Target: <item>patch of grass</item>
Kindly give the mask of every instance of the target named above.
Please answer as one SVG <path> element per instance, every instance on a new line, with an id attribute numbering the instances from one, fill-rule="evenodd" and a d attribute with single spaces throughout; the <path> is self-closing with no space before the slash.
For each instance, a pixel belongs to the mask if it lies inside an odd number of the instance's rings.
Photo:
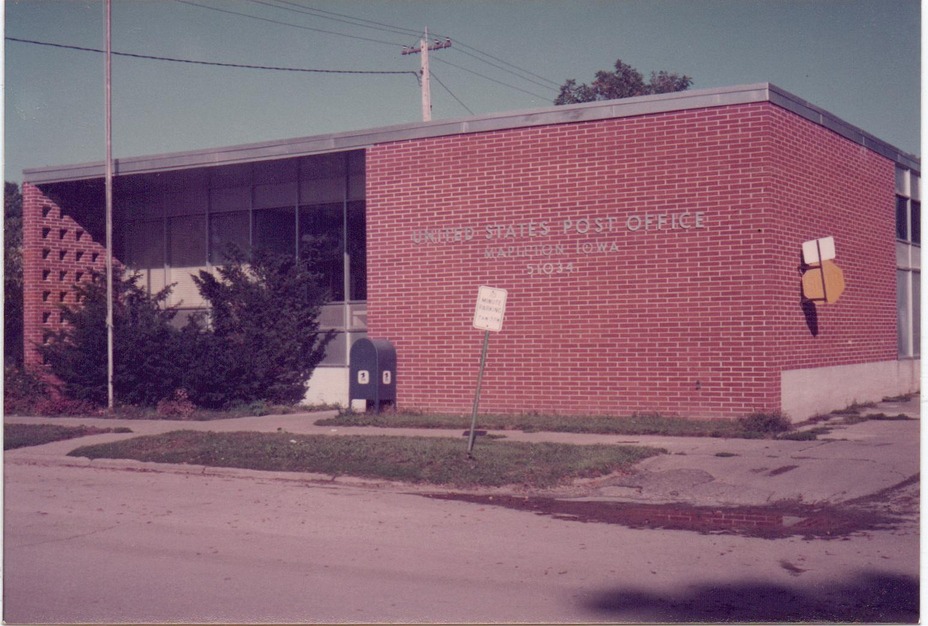
<path id="1" fill-rule="evenodd" d="M 907 393 L 901 395 L 888 397 L 884 397 L 882 400 L 884 402 L 906 402 L 913 399 L 918 393 Z"/>
<path id="2" fill-rule="evenodd" d="M 277 405 L 259 401 L 236 406 L 223 410 L 218 410 L 195 408 L 186 415 L 166 414 L 153 407 L 129 406 L 118 406 L 112 411 L 99 416 L 116 419 L 158 420 L 193 421 L 207 421 L 245 417 L 315 412 L 333 410 L 338 407 L 330 405 Z"/>
<path id="3" fill-rule="evenodd" d="M 884 413 L 878 413 L 874 414 L 869 414 L 865 416 L 868 420 L 887 421 L 901 421 L 909 420 L 914 419 L 904 414 L 888 415 Z"/>
<path id="4" fill-rule="evenodd" d="M 307 472 L 460 487 L 486 487 L 516 484 L 534 487 L 548 487 L 579 478 L 598 476 L 625 469 L 643 459 L 664 452 L 658 449 L 632 446 L 593 445 L 585 446 L 547 443 L 535 444 L 492 440 L 482 441 L 474 449 L 472 458 L 467 457 L 465 444 L 459 439 L 424 437 L 294 435 L 290 434 L 240 432 L 228 433 L 176 431 L 166 434 L 141 437 L 113 443 L 82 447 L 71 452 L 71 456 L 133 459 L 141 461 L 241 468 L 257 470 Z"/>
<path id="5" fill-rule="evenodd" d="M 5 424 L 4 429 L 4 450 L 8 450 L 31 446 L 35 446 L 58 441 L 105 433 L 132 433 L 130 429 L 126 428 L 104 429 L 86 426 L 63 426 L 51 424 Z"/>
<path id="6" fill-rule="evenodd" d="M 830 433 L 830 428 L 822 427 L 821 427 L 800 431 L 794 431 L 781 434 L 777 436 L 777 439 L 783 440 L 802 441 L 812 441 L 817 439 L 819 435 L 824 435 Z"/>
<path id="7" fill-rule="evenodd" d="M 517 415 L 483 415 L 478 418 L 478 424 L 481 429 L 500 430 L 519 430 L 527 432 L 561 432 L 618 435 L 650 435 L 730 438 L 760 438 L 771 437 L 792 427 L 787 419 L 777 414 L 752 416 L 738 420 L 703 420 L 669 417 L 651 413 L 637 413 L 627 417 L 597 416 L 564 416 L 539 414 Z M 434 414 L 414 412 L 382 413 L 362 413 L 344 412 L 335 417 L 317 420 L 316 425 L 341 427 L 368 426 L 388 428 L 470 429 L 470 416 Z"/>
<path id="8" fill-rule="evenodd" d="M 871 402 L 859 403 L 855 401 L 854 403 L 842 409 L 836 410 L 831 412 L 831 415 L 844 416 L 848 416 L 861 415 L 864 409 L 871 409 L 876 407 L 876 402 Z"/>
<path id="9" fill-rule="evenodd" d="M 739 419 L 740 425 L 744 428 L 745 432 L 765 435 L 770 434 L 777 435 L 789 431 L 792 427 L 788 418 L 779 412 L 767 413 L 758 412 Z"/>

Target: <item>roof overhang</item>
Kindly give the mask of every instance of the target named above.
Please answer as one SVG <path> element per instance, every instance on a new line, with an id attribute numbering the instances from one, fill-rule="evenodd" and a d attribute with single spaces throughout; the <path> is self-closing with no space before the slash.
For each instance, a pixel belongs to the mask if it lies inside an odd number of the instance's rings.
<path id="1" fill-rule="evenodd" d="M 628 117 L 695 109 L 764 102 L 770 102 L 837 133 L 907 168 L 920 171 L 920 159 L 904 152 L 798 97 L 769 83 L 750 85 L 689 91 L 486 115 L 482 116 L 416 123 L 211 149 L 118 159 L 114 161 L 114 174 L 119 175 L 142 174 L 276 159 L 361 149 L 379 144 L 418 139 Z M 43 184 L 104 177 L 104 162 L 27 169 L 23 172 L 25 183 Z"/>

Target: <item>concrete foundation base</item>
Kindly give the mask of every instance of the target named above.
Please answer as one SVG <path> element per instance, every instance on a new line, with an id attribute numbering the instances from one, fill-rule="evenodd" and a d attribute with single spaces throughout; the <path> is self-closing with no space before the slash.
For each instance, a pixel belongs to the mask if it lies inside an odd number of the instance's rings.
<path id="1" fill-rule="evenodd" d="M 316 367 L 309 381 L 307 392 L 304 398 L 304 404 L 316 405 L 325 404 L 346 407 L 349 402 L 349 367 Z"/>
<path id="2" fill-rule="evenodd" d="M 880 401 L 885 397 L 901 395 L 918 391 L 920 387 L 920 360 L 915 359 L 900 360 L 818 368 L 790 370 L 781 372 L 781 409 L 795 422 L 857 403 Z"/>

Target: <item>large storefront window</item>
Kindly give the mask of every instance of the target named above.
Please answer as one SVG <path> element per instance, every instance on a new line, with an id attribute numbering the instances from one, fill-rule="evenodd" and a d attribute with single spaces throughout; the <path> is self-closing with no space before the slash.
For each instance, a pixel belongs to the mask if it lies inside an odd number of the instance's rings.
<path id="1" fill-rule="evenodd" d="M 346 364 L 348 342 L 365 329 L 351 320 L 362 319 L 366 293 L 365 163 L 363 151 L 349 152 L 119 178 L 115 196 L 118 221 L 120 255 L 131 268 L 141 271 L 147 288 L 154 292 L 174 282 L 171 303 L 186 308 L 203 307 L 191 276 L 197 272 L 225 262 L 230 247 L 263 249 L 310 259 L 331 293 L 331 304 L 326 307 L 325 326 L 341 333 L 323 364 Z M 343 313 L 332 307 L 354 301 Z"/>

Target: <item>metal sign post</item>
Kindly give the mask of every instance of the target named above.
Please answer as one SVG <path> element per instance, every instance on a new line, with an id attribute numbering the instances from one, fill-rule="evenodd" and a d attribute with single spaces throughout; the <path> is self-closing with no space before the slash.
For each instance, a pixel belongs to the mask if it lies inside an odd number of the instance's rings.
<path id="1" fill-rule="evenodd" d="M 497 332 L 501 331 L 508 293 L 505 289 L 498 289 L 482 286 L 478 289 L 478 296 L 473 323 L 474 328 L 484 331 L 484 338 L 474 402 L 467 451 L 469 457 L 471 457 L 475 441 L 477 416 L 482 382 L 487 356 L 490 332 Z"/>
<path id="2" fill-rule="evenodd" d="M 477 416 L 482 382 L 488 349 L 490 331 L 485 331 L 479 371 L 475 396 L 472 414 L 472 419 L 467 450 L 468 456 L 471 456 L 475 441 Z"/>

